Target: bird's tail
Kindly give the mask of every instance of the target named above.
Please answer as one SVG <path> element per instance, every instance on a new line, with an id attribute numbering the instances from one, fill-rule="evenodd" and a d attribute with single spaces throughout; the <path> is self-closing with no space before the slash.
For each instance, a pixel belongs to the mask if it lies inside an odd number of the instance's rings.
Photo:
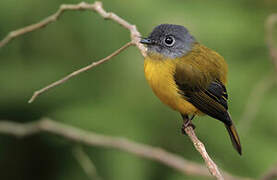
<path id="1" fill-rule="evenodd" d="M 225 124 L 225 126 L 229 134 L 230 138 L 232 142 L 233 147 L 234 147 L 241 156 L 242 153 L 241 146 L 239 137 L 235 127 L 231 119 L 230 115 L 229 114 L 229 118 L 231 123 Z"/>

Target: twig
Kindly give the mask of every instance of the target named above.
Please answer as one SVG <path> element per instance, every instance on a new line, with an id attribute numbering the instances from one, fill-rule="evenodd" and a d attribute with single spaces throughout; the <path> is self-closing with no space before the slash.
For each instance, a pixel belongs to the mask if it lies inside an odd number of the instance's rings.
<path id="1" fill-rule="evenodd" d="M 85 3 L 87 2 L 82 2 L 78 4 L 62 4 L 56 13 L 37 23 L 10 32 L 0 43 L 0 48 L 4 46 L 12 40 L 27 33 L 46 27 L 47 25 L 56 21 L 57 21 L 60 16 L 66 11 L 74 11 L 91 10 L 96 12 L 100 15 L 105 19 L 109 19 L 119 24 L 130 31 L 131 38 L 134 43 L 139 49 L 144 57 L 145 55 L 146 49 L 143 45 L 139 43 L 140 37 L 141 36 L 137 29 L 135 25 L 132 25 L 117 15 L 111 12 L 107 12 L 103 9 L 102 4 L 101 2 L 96 1 L 95 3 L 91 4 Z"/>
<path id="2" fill-rule="evenodd" d="M 78 146 L 74 148 L 72 152 L 74 156 L 80 165 L 84 170 L 88 176 L 91 180 L 100 180 L 103 178 L 100 178 L 97 172 L 96 168 L 94 164 L 90 158 L 85 152 L 81 146 Z"/>
<path id="3" fill-rule="evenodd" d="M 211 177 L 211 175 L 205 166 L 186 160 L 182 157 L 168 152 L 160 148 L 150 146 L 134 142 L 123 138 L 106 136 L 76 128 L 71 126 L 67 125 L 48 119 L 43 119 L 38 121 L 26 124 L 19 123 L 7 121 L 0 121 L 0 133 L 3 134 L 14 136 L 21 138 L 43 132 L 47 132 L 53 134 L 61 136 L 69 140 L 71 140 L 90 146 L 98 146 L 108 148 L 112 148 L 134 154 L 138 156 L 159 162 L 172 168 L 177 170 L 182 173 L 188 175 L 198 176 Z M 225 179 L 232 180 L 249 180 L 251 179 L 233 176 L 228 173 L 223 172 Z M 195 135 L 192 131 L 188 129 L 187 132 L 193 140 L 193 142 L 197 142 L 194 137 Z M 197 148 L 203 145 L 196 143 Z"/>
<path id="4" fill-rule="evenodd" d="M 277 178 L 277 163 L 274 167 L 273 165 L 273 169 L 272 167 L 268 172 L 267 171 L 261 179 L 262 180 L 273 180 Z"/>
<path id="5" fill-rule="evenodd" d="M 204 160 L 209 171 L 215 178 L 219 180 L 223 180 L 224 179 L 219 170 L 217 166 L 209 156 L 206 150 L 204 145 L 197 137 L 192 127 L 190 126 L 189 126 L 184 129 L 186 133 L 189 137 L 193 143 L 194 146 L 201 155 Z"/>
<path id="6" fill-rule="evenodd" d="M 37 91 L 35 91 L 33 95 L 28 102 L 31 103 L 40 95 L 46 91 L 52 88 L 60 85 L 64 83 L 73 77 L 83 72 L 85 72 L 105 62 L 109 60 L 113 57 L 118 55 L 119 54 L 124 50 L 133 45 L 133 42 L 128 42 L 130 43 L 126 43 L 125 45 L 118 49 L 114 52 L 108 56 L 96 62 L 94 62 L 87 66 L 73 72 L 61 79 Z"/>
<path id="7" fill-rule="evenodd" d="M 38 23 L 34 24 L 21 28 L 17 30 L 11 31 L 0 43 L 0 48 L 1 48 L 11 41 L 15 38 L 16 38 L 27 33 L 40 29 L 45 27 L 49 24 L 54 22 L 58 20 L 58 19 L 65 11 L 69 11 L 69 10 L 73 11 L 78 10 L 78 11 L 83 10 L 92 10 L 95 8 L 94 5 L 92 5 L 82 2 L 82 3 L 75 5 L 61 5 L 58 11 L 52 15 L 46 18 Z"/>

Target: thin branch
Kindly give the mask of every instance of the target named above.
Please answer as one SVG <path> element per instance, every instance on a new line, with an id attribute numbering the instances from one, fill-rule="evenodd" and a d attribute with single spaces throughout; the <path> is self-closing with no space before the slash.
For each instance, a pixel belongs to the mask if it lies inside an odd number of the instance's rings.
<path id="1" fill-rule="evenodd" d="M 1 48 L 14 39 L 27 33 L 40 29 L 45 27 L 51 23 L 52 23 L 58 20 L 58 19 L 65 11 L 69 11 L 69 10 L 73 11 L 78 10 L 78 11 L 83 10 L 91 10 L 95 8 L 94 5 L 92 5 L 82 2 L 82 3 L 75 5 L 61 5 L 58 11 L 52 15 L 46 18 L 38 23 L 34 24 L 21 28 L 17 30 L 11 31 L 0 43 L 0 48 Z"/>
<path id="2" fill-rule="evenodd" d="M 82 2 L 78 4 L 62 4 L 59 8 L 57 12 L 41 21 L 35 24 L 30 25 L 10 32 L 1 42 L 0 40 L 0 48 L 1 48 L 7 44 L 12 40 L 27 33 L 38 30 L 45 27 L 51 23 L 57 21 L 62 14 L 67 11 L 76 11 L 91 10 L 96 12 L 100 15 L 105 19 L 109 19 L 117 23 L 130 31 L 131 38 L 134 43 L 139 49 L 144 57 L 145 55 L 146 49 L 143 45 L 139 43 L 140 38 L 140 34 L 137 30 L 136 26 L 129 23 L 117 15 L 111 12 L 107 12 L 103 9 L 102 4 L 101 2 L 96 1 L 95 3 L 91 4 L 85 3 L 87 2 Z"/>
<path id="3" fill-rule="evenodd" d="M 3 134 L 14 136 L 21 138 L 43 132 L 47 132 L 53 134 L 78 142 L 88 146 L 96 146 L 108 148 L 112 148 L 127 152 L 145 158 L 159 162 L 172 168 L 177 170 L 182 173 L 188 175 L 198 176 L 211 177 L 211 175 L 205 166 L 186 160 L 182 157 L 168 152 L 160 148 L 154 147 L 147 145 L 142 144 L 131 141 L 124 138 L 114 137 L 102 135 L 80 129 L 67 125 L 48 119 L 43 119 L 38 121 L 30 123 L 24 124 L 14 122 L 6 121 L 0 121 L 0 133 Z M 230 180 L 249 180 L 251 179 L 232 176 L 229 173 L 223 172 L 225 179 Z M 202 146 L 195 139 L 195 134 L 189 129 L 187 129 L 187 132 L 193 140 L 197 148 Z"/>
<path id="4" fill-rule="evenodd" d="M 107 12 L 103 9 L 102 4 L 101 2 L 96 2 L 94 3 L 95 7 L 95 11 L 105 19 L 109 19 L 119 24 L 126 29 L 130 31 L 130 35 L 132 40 L 137 47 L 140 51 L 143 56 L 145 57 L 146 55 L 146 48 L 140 43 L 140 39 L 141 35 L 139 31 L 137 30 L 136 26 L 131 24 L 125 20 L 114 13 L 112 12 Z"/>
<path id="5" fill-rule="evenodd" d="M 91 63 L 91 64 L 73 72 L 61 79 L 57 81 L 56 81 L 49 85 L 39 90 L 34 92 L 33 96 L 31 98 L 28 102 L 31 103 L 40 95 L 46 91 L 52 88 L 60 85 L 64 83 L 75 76 L 83 72 L 85 72 L 107 61 L 116 56 L 126 49 L 132 45 L 134 45 L 133 42 L 128 42 L 130 43 L 126 43 L 125 45 L 118 49 L 108 56 L 96 62 Z"/>
<path id="6" fill-rule="evenodd" d="M 209 171 L 215 178 L 219 180 L 223 180 L 224 179 L 219 170 L 217 166 L 209 156 L 206 150 L 204 145 L 197 137 L 192 127 L 190 126 L 189 126 L 184 129 L 186 133 L 189 137 L 193 143 L 194 146 L 201 155 L 204 160 Z"/>
<path id="7" fill-rule="evenodd" d="M 74 148 L 72 152 L 74 156 L 80 165 L 84 170 L 88 176 L 91 180 L 101 180 L 101 179 L 97 172 L 96 167 L 90 158 L 85 152 L 81 146 L 78 146 Z"/>
<path id="8" fill-rule="evenodd" d="M 262 180 L 273 180 L 277 178 L 277 163 L 274 167 L 273 165 L 273 169 L 272 167 L 268 172 L 267 171 L 261 179 Z"/>

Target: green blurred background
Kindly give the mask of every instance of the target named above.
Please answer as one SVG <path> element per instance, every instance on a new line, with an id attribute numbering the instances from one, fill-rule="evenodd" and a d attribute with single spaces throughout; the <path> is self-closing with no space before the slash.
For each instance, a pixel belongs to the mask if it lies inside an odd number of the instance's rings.
<path id="1" fill-rule="evenodd" d="M 87 12 L 67 12 L 59 21 L 44 28 L 18 38 L 0 50 L 0 119 L 21 122 L 35 121 L 42 117 L 49 117 L 57 121 L 102 134 L 125 137 L 138 142 L 160 147 L 196 162 L 203 163 L 203 161 L 192 145 L 188 138 L 181 135 L 180 130 L 182 122 L 179 114 L 166 107 L 153 94 L 144 77 L 143 66 L 143 58 L 137 49 L 132 47 L 112 60 L 57 87 L 39 97 L 33 104 L 26 103 L 34 91 L 64 76 L 69 73 L 109 54 L 129 41 L 129 32 L 113 22 L 103 20 L 98 14 Z M 239 156 L 232 147 L 223 124 L 208 117 L 198 117 L 194 121 L 197 127 L 196 131 L 200 139 L 204 142 L 209 153 L 221 168 L 235 175 L 251 177 L 259 177 L 277 161 L 277 134 L 276 87 L 271 88 L 262 99 L 260 108 L 250 127 L 242 127 L 240 122 L 253 87 L 273 71 L 265 42 L 264 21 L 269 14 L 277 11 L 277 2 L 268 0 L 167 0 L 161 1 L 139 0 L 104 0 L 104 8 L 115 13 L 136 25 L 143 36 L 147 36 L 154 26 L 163 23 L 171 23 L 185 25 L 198 41 L 215 50 L 225 57 L 229 65 L 229 79 L 228 90 L 230 98 L 229 103 L 230 112 L 238 128 L 243 147 L 243 156 Z M 22 139 L 0 135 L 0 180 L 29 180 L 33 179 L 48 180 L 84 180 L 89 179 L 72 155 L 72 150 L 77 144 L 46 133 Z M 99 175 L 106 180 L 155 180 L 162 179 L 179 180 L 184 179 L 201 180 L 206 178 L 186 176 L 166 166 L 119 151 L 97 147 L 83 147 L 96 165 Z M 76 3 L 81 2 L 76 0 L 20 0 L 0 0 L 0 36 L 1 40 L 9 31 L 37 22 L 55 12 L 61 3 Z"/>

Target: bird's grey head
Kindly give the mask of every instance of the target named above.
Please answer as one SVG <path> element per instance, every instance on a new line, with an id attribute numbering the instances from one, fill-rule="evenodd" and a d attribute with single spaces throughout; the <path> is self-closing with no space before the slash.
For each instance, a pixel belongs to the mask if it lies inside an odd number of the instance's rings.
<path id="1" fill-rule="evenodd" d="M 192 50 L 192 46 L 195 41 L 194 37 L 191 35 L 185 27 L 179 25 L 167 24 L 162 24 L 157 26 L 156 26 L 148 37 L 148 38 L 141 39 L 140 43 L 148 45 L 147 46 L 147 51 L 148 55 L 154 54 L 157 53 L 169 58 L 174 58 L 181 57 L 185 55 Z"/>

